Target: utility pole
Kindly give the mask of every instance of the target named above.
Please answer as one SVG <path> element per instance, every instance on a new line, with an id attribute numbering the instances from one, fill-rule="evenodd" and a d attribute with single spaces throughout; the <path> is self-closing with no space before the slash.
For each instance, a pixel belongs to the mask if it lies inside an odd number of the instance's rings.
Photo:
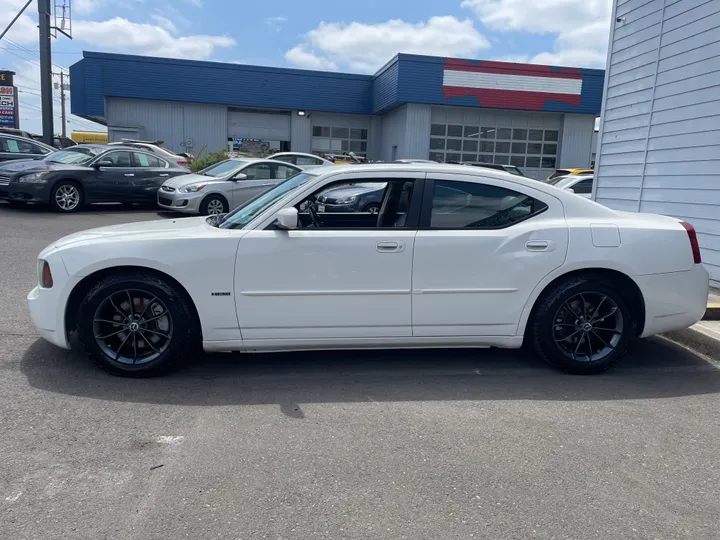
<path id="1" fill-rule="evenodd" d="M 53 145 L 53 103 L 52 72 L 51 49 L 51 28 L 50 19 L 51 15 L 50 0 L 38 0 L 39 38 L 41 93 L 43 135 L 42 140 L 49 145 Z"/>
<path id="2" fill-rule="evenodd" d="M 57 74 L 60 78 L 59 91 L 60 89 L 61 111 L 61 115 L 62 127 L 61 132 L 63 137 L 66 137 L 66 106 L 65 102 L 66 98 L 65 95 L 66 87 L 65 78 L 66 76 L 62 70 Z"/>

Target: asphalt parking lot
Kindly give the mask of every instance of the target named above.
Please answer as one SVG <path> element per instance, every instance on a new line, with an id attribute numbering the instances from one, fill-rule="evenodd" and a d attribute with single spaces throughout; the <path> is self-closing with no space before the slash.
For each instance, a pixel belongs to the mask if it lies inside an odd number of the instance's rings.
<path id="1" fill-rule="evenodd" d="M 61 351 L 39 339 L 26 312 L 25 297 L 36 281 L 36 253 L 55 239 L 78 230 L 115 223 L 163 218 L 154 210 L 99 206 L 77 215 L 56 215 L 37 208 L 18 210 L 0 202 L 0 520 L 0 539 L 63 539 L 399 539 L 717 539 L 720 533 L 720 369 L 660 338 L 639 342 L 619 368 L 603 376 L 581 377 L 557 374 L 527 355 L 508 351 L 482 350 L 321 353 L 200 357 L 184 370 L 162 378 L 145 380 L 118 379 L 98 370 L 78 352 Z"/>

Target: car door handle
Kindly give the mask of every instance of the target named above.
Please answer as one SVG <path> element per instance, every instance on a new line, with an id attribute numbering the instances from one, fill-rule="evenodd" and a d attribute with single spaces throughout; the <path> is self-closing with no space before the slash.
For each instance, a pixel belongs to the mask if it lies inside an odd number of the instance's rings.
<path id="1" fill-rule="evenodd" d="M 265 183 L 267 184 L 261 184 L 260 187 L 266 187 L 274 185 L 271 183 Z"/>
<path id="2" fill-rule="evenodd" d="M 402 244 L 397 242 L 389 241 L 383 241 L 376 244 L 376 251 L 383 253 L 390 253 L 395 252 L 402 251 Z"/>
<path id="3" fill-rule="evenodd" d="M 526 242 L 525 247 L 527 251 L 535 251 L 537 252 L 542 251 L 546 251 L 550 250 L 550 244 L 548 241 L 537 240 L 531 241 Z"/>
<path id="4" fill-rule="evenodd" d="M 167 173 L 163 173 L 158 175 L 161 177 L 167 177 L 170 175 Z"/>
<path id="5" fill-rule="evenodd" d="M 125 173 L 124 176 L 127 177 L 133 177 L 136 176 L 132 173 Z"/>

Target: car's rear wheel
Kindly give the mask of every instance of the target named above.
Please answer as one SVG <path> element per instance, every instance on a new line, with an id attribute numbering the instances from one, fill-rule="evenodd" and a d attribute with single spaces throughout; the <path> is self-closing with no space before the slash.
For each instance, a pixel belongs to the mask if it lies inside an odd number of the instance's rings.
<path id="1" fill-rule="evenodd" d="M 89 291 L 80 306 L 78 321 L 78 335 L 89 357 L 100 367 L 113 374 L 134 377 L 155 376 L 167 370 L 181 359 L 186 351 L 196 350 L 197 335 L 194 312 L 189 303 L 176 287 L 154 276 L 139 273 L 111 276 L 100 281 Z"/>
<path id="2" fill-rule="evenodd" d="M 227 201 L 222 196 L 216 195 L 208 195 L 202 202 L 200 206 L 200 211 L 202 215 L 213 215 L 227 213 L 229 210 Z"/>
<path id="3" fill-rule="evenodd" d="M 52 209 L 56 211 L 66 213 L 77 212 L 82 208 L 83 202 L 83 194 L 81 188 L 76 182 L 64 180 L 57 183 L 52 189 L 49 202 Z"/>
<path id="4" fill-rule="evenodd" d="M 602 372 L 614 366 L 626 351 L 629 343 L 636 334 L 636 323 L 632 312 L 611 282 L 597 276 L 588 275 L 567 279 L 543 294 L 530 322 L 529 334 L 536 350 L 543 359 L 554 367 L 570 373 L 581 374 L 594 374 Z"/>

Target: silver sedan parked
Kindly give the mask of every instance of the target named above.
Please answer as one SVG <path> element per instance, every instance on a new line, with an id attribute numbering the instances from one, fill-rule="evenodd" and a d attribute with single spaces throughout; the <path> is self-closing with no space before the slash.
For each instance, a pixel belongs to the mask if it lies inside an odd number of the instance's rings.
<path id="1" fill-rule="evenodd" d="M 288 178 L 300 172 L 300 168 L 292 164 L 270 160 L 245 158 L 225 160 L 196 173 L 170 179 L 162 185 L 158 191 L 157 198 L 158 205 L 164 209 L 185 213 L 206 215 L 226 213 Z"/>

